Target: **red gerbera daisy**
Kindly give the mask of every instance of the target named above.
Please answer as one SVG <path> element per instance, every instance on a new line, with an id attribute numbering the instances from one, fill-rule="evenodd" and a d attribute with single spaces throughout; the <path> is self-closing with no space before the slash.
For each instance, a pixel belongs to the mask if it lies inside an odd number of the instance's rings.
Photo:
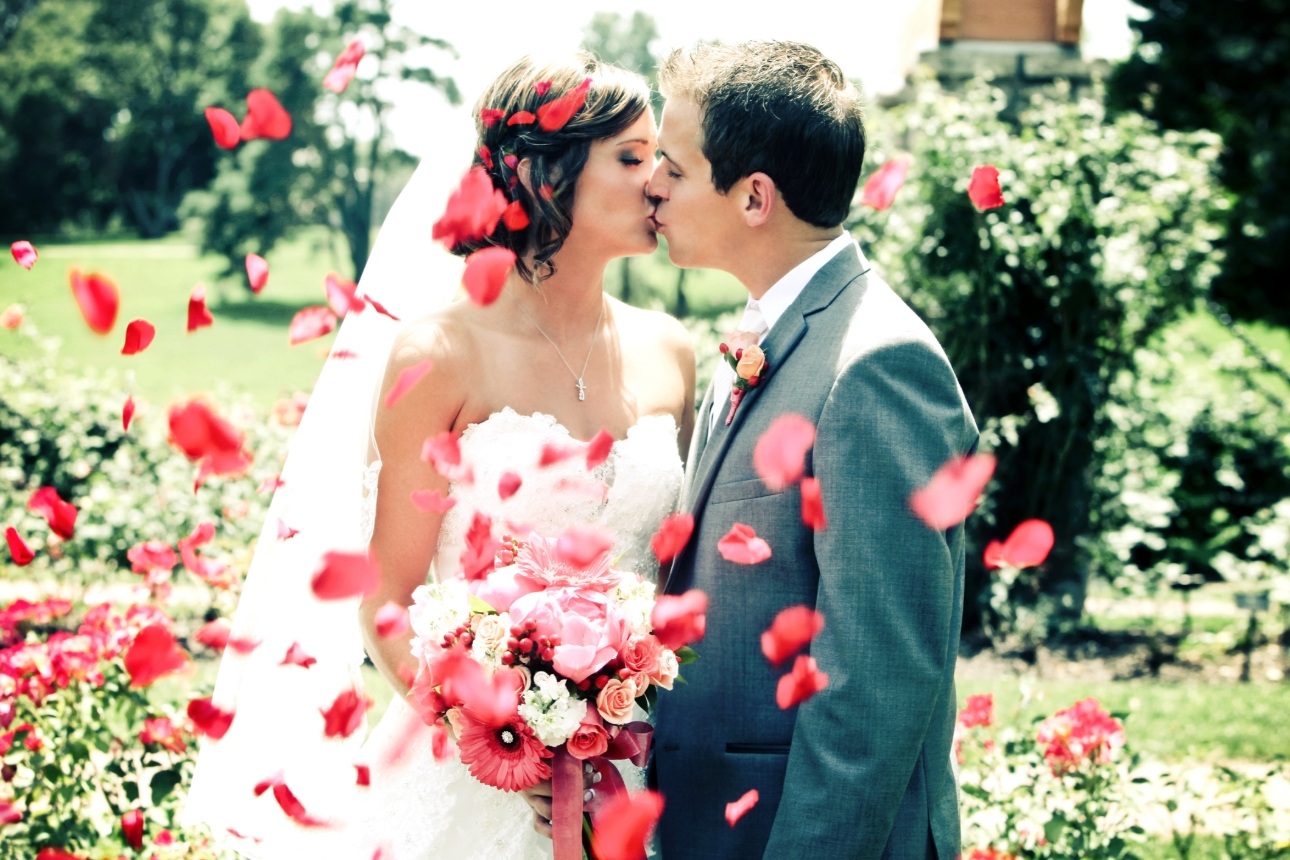
<path id="1" fill-rule="evenodd" d="M 539 741 L 526 723 L 515 712 L 499 723 L 483 720 L 464 708 L 459 713 L 458 727 L 460 731 L 458 742 L 461 761 L 468 766 L 470 773 L 482 783 L 507 791 L 520 791 L 552 777 L 548 761 L 553 753 Z"/>

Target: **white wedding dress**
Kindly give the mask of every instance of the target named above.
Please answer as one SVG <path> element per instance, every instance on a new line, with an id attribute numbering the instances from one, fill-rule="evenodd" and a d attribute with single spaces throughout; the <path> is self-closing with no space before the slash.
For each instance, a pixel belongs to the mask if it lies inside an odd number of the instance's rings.
<path id="1" fill-rule="evenodd" d="M 588 473 L 582 455 L 540 469 L 536 466 L 544 444 L 572 445 L 569 431 L 546 414 L 521 415 L 508 408 L 467 429 L 460 438 L 461 459 L 474 468 L 474 484 L 452 484 L 451 495 L 458 503 L 443 517 L 435 571 L 439 579 L 455 574 L 474 511 L 486 513 L 521 537 L 528 529 L 554 536 L 573 525 L 594 523 L 616 535 L 616 566 L 654 578 L 658 566 L 648 543 L 662 520 L 675 509 L 682 478 L 675 420 L 669 415 L 644 416 L 612 448 L 609 459 Z M 353 856 L 367 859 L 379 848 L 382 860 L 522 860 L 551 857 L 551 842 L 533 831 L 531 811 L 522 798 L 478 783 L 455 757 L 439 763 L 431 753 L 430 733 L 401 698 L 395 698 L 361 750 L 372 768 L 371 785 L 362 792 L 361 846 Z M 524 478 L 519 491 L 503 503 L 496 490 L 503 472 L 515 471 Z M 400 755 L 395 765 L 381 764 L 393 755 Z M 594 484 L 600 481 L 602 498 Z"/>

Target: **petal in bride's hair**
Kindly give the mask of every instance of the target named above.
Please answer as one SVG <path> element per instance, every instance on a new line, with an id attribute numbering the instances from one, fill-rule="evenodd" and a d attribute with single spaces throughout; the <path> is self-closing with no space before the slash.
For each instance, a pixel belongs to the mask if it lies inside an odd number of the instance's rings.
<path id="1" fill-rule="evenodd" d="M 493 186 L 492 177 L 481 167 L 477 166 L 470 169 L 450 196 L 444 212 L 432 227 L 432 239 L 442 241 L 446 247 L 451 248 L 462 243 L 480 239 L 492 233 L 508 204 L 505 195 Z"/>

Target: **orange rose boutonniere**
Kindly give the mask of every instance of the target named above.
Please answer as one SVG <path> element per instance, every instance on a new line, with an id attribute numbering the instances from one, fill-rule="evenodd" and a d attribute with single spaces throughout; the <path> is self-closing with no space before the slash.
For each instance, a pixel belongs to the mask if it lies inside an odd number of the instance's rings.
<path id="1" fill-rule="evenodd" d="M 758 385 L 769 371 L 769 365 L 765 354 L 758 344 L 758 335 L 748 332 L 738 331 L 729 336 L 726 342 L 720 343 L 720 350 L 725 360 L 735 372 L 735 376 L 730 395 L 730 408 L 725 420 L 727 426 L 731 423 L 745 392 L 750 388 Z"/>

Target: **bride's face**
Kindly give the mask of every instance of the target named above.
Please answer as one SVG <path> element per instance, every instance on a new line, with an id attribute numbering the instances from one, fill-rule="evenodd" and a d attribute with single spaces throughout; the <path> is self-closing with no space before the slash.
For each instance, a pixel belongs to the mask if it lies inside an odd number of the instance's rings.
<path id="1" fill-rule="evenodd" d="M 652 222 L 653 205 L 644 192 L 652 169 L 657 140 L 652 112 L 647 110 L 631 125 L 619 134 L 591 143 L 586 164 L 577 181 L 571 217 L 572 225 L 562 253 L 571 251 L 611 258 L 649 253 L 658 245 Z"/>

